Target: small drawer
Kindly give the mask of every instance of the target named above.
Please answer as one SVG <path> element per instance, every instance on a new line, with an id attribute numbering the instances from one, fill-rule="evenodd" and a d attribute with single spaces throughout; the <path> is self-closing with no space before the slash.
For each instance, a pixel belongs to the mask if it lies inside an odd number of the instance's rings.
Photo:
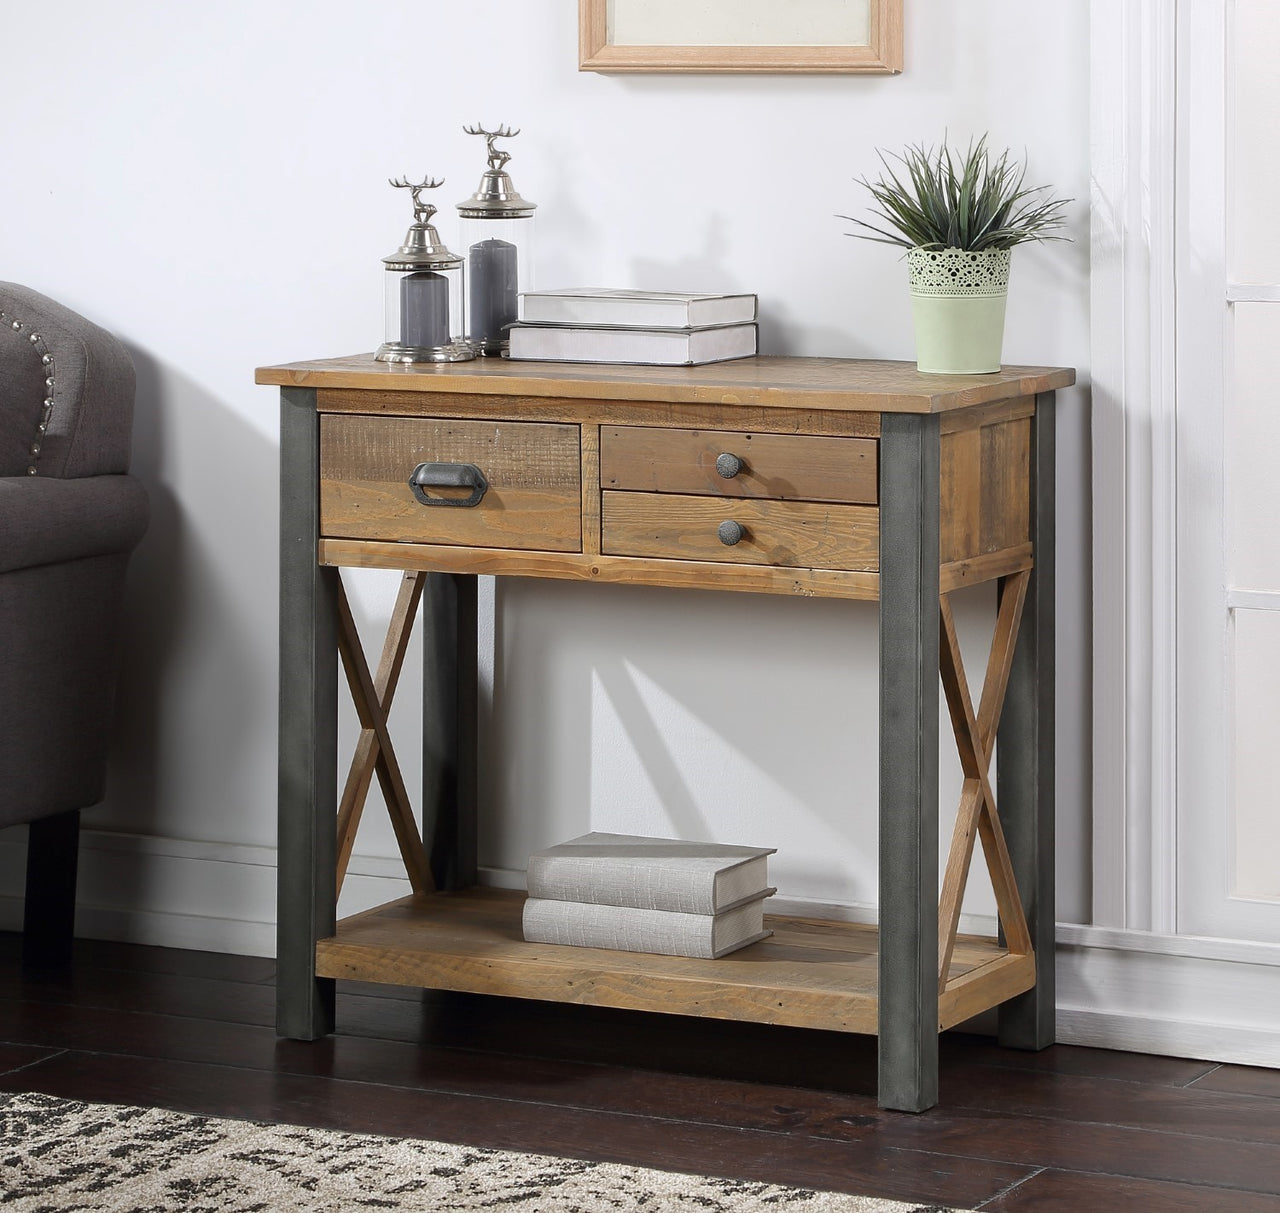
<path id="1" fill-rule="evenodd" d="M 682 560 L 729 562 L 784 567 L 866 571 L 878 570 L 878 509 L 869 506 L 752 499 L 725 501 L 707 497 L 652 493 L 603 491 L 602 497 L 602 551 L 607 554 Z M 736 542 L 726 542 L 719 532 L 725 523 L 736 523 L 742 532 Z M 727 527 L 726 538 L 734 539 L 734 527 Z"/>
<path id="2" fill-rule="evenodd" d="M 326 537 L 565 552 L 581 550 L 581 511 L 579 429 L 576 425 L 351 415 L 324 415 L 321 419 L 320 480 L 321 533 Z M 480 471 L 486 486 L 475 505 L 454 504 L 477 494 L 475 487 L 421 487 L 421 501 L 409 484 L 417 466 L 423 464 L 469 465 Z M 475 480 L 474 473 L 465 468 L 462 476 Z"/>
<path id="3" fill-rule="evenodd" d="M 616 426 L 601 427 L 601 483 L 603 489 L 862 504 L 875 504 L 878 499 L 877 443 L 874 439 Z"/>

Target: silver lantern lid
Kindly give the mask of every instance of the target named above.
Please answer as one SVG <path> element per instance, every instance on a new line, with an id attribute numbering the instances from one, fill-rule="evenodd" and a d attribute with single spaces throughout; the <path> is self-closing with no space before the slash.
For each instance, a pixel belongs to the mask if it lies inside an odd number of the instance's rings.
<path id="1" fill-rule="evenodd" d="M 413 184 L 404 179 L 389 179 L 389 183 L 395 188 L 406 188 L 412 191 L 415 221 L 406 234 L 404 242 L 397 251 L 382 259 L 388 270 L 397 271 L 443 270 L 460 268 L 463 260 L 444 245 L 430 220 L 437 212 L 437 207 L 421 198 L 424 190 L 438 188 L 445 180 L 428 178 L 421 183 Z"/>
<path id="2" fill-rule="evenodd" d="M 464 218 L 489 219 L 509 219 L 530 217 L 538 205 L 524 199 L 515 188 L 505 168 L 511 154 L 494 148 L 494 140 L 512 138 L 520 133 L 518 128 L 513 130 L 506 126 L 490 131 L 478 125 L 464 128 L 465 133 L 483 136 L 486 140 L 488 152 L 488 166 L 475 193 L 465 201 L 457 204 L 459 215 Z"/>

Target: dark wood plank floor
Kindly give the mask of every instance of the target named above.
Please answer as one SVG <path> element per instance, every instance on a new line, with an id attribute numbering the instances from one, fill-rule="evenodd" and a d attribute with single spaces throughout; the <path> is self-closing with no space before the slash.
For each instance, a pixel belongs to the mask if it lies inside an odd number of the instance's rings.
<path id="1" fill-rule="evenodd" d="M 977 1036 L 944 1035 L 941 1106 L 919 1117 L 885 1112 L 875 1107 L 875 1042 L 869 1038 L 352 984 L 340 986 L 337 1034 L 313 1045 L 274 1039 L 272 965 L 265 960 L 80 940 L 73 969 L 59 976 L 21 974 L 16 936 L 0 934 L 0 1089 L 515 1149 L 879 1195 L 906 1201 L 1013 1213 L 1122 1210 L 1146 1213 L 1280 1213 L 1280 1072 L 1062 1046 L 1035 1055 L 1006 1051 Z"/>

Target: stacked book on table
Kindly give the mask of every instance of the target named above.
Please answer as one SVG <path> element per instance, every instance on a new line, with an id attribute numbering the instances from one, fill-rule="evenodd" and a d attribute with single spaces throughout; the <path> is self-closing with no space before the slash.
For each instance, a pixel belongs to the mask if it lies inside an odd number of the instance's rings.
<path id="1" fill-rule="evenodd" d="M 602 833 L 591 833 L 534 854 L 528 864 L 528 894 L 522 918 L 525 941 L 715 959 L 771 935 L 763 926 L 763 901 L 777 890 L 767 886 L 766 858 L 776 850 Z"/>
<path id="2" fill-rule="evenodd" d="M 754 355 L 757 351 L 756 295 L 709 295 L 586 288 L 552 291 L 526 292 L 520 296 L 520 321 L 508 327 L 510 359 L 526 360 L 666 365 L 695 365 Z"/>

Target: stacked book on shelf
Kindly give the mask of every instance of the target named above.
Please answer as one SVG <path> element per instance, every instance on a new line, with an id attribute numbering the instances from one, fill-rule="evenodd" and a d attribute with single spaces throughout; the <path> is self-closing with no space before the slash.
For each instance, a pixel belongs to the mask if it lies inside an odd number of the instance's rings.
<path id="1" fill-rule="evenodd" d="M 665 365 L 695 365 L 751 356 L 757 352 L 757 298 L 754 294 L 712 295 L 586 288 L 528 292 L 520 295 L 520 321 L 508 327 L 510 359 L 525 360 Z"/>
<path id="2" fill-rule="evenodd" d="M 764 900 L 777 890 L 767 886 L 767 858 L 775 849 L 682 841 L 593 832 L 533 854 L 528 865 L 528 896 L 522 916 L 525 941 L 715 959 L 771 935 L 763 926 Z"/>

